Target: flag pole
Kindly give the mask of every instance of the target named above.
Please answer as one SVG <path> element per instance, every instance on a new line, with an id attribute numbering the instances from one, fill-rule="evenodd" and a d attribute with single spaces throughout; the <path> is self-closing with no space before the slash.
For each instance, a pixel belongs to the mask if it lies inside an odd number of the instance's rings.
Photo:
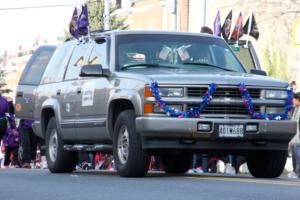
<path id="1" fill-rule="evenodd" d="M 109 0 L 104 0 L 104 30 L 110 30 L 110 4 Z"/>
<path id="2" fill-rule="evenodd" d="M 240 29 L 238 29 L 237 37 L 236 46 L 237 47 L 239 47 L 239 41 Z M 238 20 L 241 14 L 241 11 L 240 14 L 238 18 Z"/>
<path id="3" fill-rule="evenodd" d="M 88 32 L 88 36 L 89 40 L 91 40 L 91 36 L 90 29 L 89 25 L 87 26 Z"/>
<path id="4" fill-rule="evenodd" d="M 248 26 L 247 34 L 248 36 L 246 42 L 246 48 L 248 48 L 249 39 L 249 35 L 251 30 L 252 22 L 253 13 L 251 9 L 250 14 Z"/>

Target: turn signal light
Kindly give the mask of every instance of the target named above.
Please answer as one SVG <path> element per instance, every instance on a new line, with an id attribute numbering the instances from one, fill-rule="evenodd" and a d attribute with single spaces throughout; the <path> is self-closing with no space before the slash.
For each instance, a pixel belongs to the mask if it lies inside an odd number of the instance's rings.
<path id="1" fill-rule="evenodd" d="M 144 97 L 152 97 L 152 93 L 150 87 L 145 87 L 144 92 Z"/>
<path id="2" fill-rule="evenodd" d="M 145 114 L 149 113 L 153 113 L 153 104 L 144 104 L 144 112 Z"/>

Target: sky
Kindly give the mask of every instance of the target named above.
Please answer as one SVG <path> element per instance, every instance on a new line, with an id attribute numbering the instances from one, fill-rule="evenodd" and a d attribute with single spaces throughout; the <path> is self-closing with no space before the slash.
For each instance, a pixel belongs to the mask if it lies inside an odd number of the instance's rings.
<path id="1" fill-rule="evenodd" d="M 0 55 L 6 50 L 11 53 L 16 52 L 21 45 L 23 49 L 31 47 L 37 37 L 44 39 L 45 37 L 50 44 L 55 44 L 57 41 L 57 37 L 63 35 L 64 29 L 68 29 L 68 25 L 72 16 L 75 5 L 79 6 L 85 2 L 85 0 L 16 0 L 0 0 L 0 22 L 1 26 L 0 39 Z M 45 5 L 70 5 L 70 6 L 43 8 L 12 10 L 3 10 L 4 8 L 38 6 L 42 6 Z"/>

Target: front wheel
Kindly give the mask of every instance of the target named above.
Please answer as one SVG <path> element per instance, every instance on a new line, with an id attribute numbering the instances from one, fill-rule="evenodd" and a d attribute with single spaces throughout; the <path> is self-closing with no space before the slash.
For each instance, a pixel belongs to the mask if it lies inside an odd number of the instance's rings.
<path id="1" fill-rule="evenodd" d="M 68 173 L 73 171 L 75 167 L 77 159 L 76 158 L 76 152 L 67 151 L 63 149 L 64 143 L 61 137 L 58 133 L 55 118 L 53 118 L 55 117 L 51 118 L 48 124 L 46 132 L 46 156 L 49 170 L 53 173 Z"/>
<path id="2" fill-rule="evenodd" d="M 286 163 L 287 155 L 287 151 L 254 151 L 256 152 L 251 152 L 247 157 L 247 164 L 250 172 L 254 177 L 261 178 L 274 178 L 279 177 L 282 173 L 284 169 Z"/>
<path id="3" fill-rule="evenodd" d="M 135 114 L 133 110 L 125 110 L 119 114 L 118 118 L 117 118 L 114 130 L 113 141 L 113 151 L 116 167 L 118 172 L 120 176 L 125 177 L 141 177 L 145 176 L 148 170 L 149 163 L 150 161 L 148 152 L 142 148 L 142 141 L 140 135 L 136 132 L 135 127 Z"/>

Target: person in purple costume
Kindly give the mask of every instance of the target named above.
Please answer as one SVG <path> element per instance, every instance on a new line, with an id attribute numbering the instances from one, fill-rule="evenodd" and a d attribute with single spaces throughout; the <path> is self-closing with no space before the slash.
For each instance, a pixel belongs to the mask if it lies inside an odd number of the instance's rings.
<path id="1" fill-rule="evenodd" d="M 33 120 L 22 119 L 20 120 L 19 129 L 21 137 L 21 144 L 23 152 L 22 158 L 23 168 L 31 168 L 31 164 L 30 166 L 31 161 L 34 161 L 36 157 L 37 143 L 38 138 L 35 135 L 32 128 Z"/>
<path id="2" fill-rule="evenodd" d="M 7 120 L 6 115 L 9 111 L 9 103 L 7 99 L 0 94 L 0 141 L 2 140 L 4 135 L 5 135 L 7 128 Z"/>
<path id="3" fill-rule="evenodd" d="M 20 167 L 19 161 L 18 158 L 18 152 L 20 140 L 20 136 L 19 132 L 16 127 L 15 119 L 13 115 L 9 114 L 7 118 L 9 122 L 10 126 L 7 130 L 7 131 L 3 139 L 3 141 L 5 148 L 5 155 L 4 166 L 7 167 L 8 167 L 10 163 L 15 167 L 17 168 Z M 11 161 L 11 154 L 13 154 L 13 158 Z"/>

